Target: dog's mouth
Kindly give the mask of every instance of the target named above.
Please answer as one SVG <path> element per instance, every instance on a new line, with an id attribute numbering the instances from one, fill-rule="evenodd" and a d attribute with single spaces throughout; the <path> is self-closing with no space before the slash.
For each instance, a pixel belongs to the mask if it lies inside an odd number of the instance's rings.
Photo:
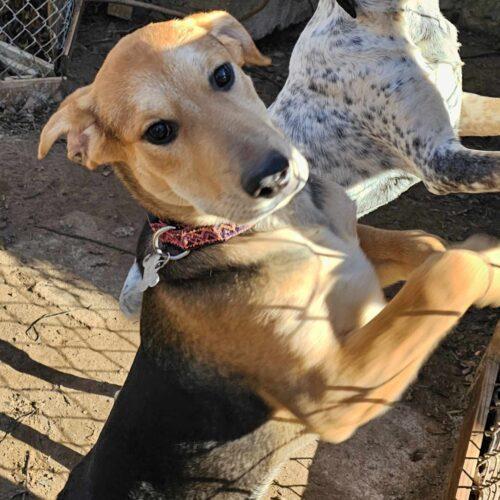
<path id="1" fill-rule="evenodd" d="M 203 196 L 168 185 L 163 192 L 156 191 L 156 198 L 163 207 L 169 206 L 169 210 L 176 213 L 175 217 L 183 219 L 182 213 L 190 214 L 184 222 L 194 225 L 210 225 L 224 223 L 231 223 L 239 225 L 254 224 L 286 206 L 306 185 L 309 175 L 308 161 L 294 147 L 290 155 L 286 186 L 275 196 L 271 197 L 250 196 L 241 185 L 237 184 L 222 190 L 222 196 L 207 196 L 205 192 Z M 156 185 L 161 184 L 158 178 Z M 159 209 L 158 213 L 166 212 Z"/>
<path id="2" fill-rule="evenodd" d="M 252 199 L 248 194 L 242 191 L 237 194 L 229 194 L 219 203 L 214 204 L 209 212 L 217 214 L 236 224 L 253 224 L 271 215 L 275 212 L 287 206 L 291 201 L 306 185 L 309 175 L 309 167 L 307 161 L 298 150 L 294 148 L 289 163 L 289 171 L 287 175 L 288 181 L 286 187 L 276 196 L 268 199 L 264 198 L 256 198 Z"/>

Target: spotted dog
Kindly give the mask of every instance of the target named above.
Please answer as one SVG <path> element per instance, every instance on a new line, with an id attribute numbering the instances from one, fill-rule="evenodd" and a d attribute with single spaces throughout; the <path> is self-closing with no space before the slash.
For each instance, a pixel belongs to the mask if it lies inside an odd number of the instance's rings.
<path id="1" fill-rule="evenodd" d="M 414 378 L 428 356 L 470 306 L 500 305 L 500 251 L 496 242 L 474 240 L 449 251 L 437 237 L 413 231 L 384 231 L 356 224 L 356 209 L 344 190 L 329 179 L 321 179 L 321 203 L 306 185 L 309 169 L 304 157 L 272 122 L 242 64 L 269 64 L 241 25 L 225 12 L 212 12 L 170 22 L 152 24 L 124 37 L 110 52 L 92 84 L 70 95 L 46 124 L 40 137 L 39 158 L 43 158 L 58 138 L 66 135 L 69 158 L 91 169 L 109 163 L 131 193 L 150 214 L 139 241 L 137 253 L 144 295 L 141 316 L 141 343 L 125 383 L 94 448 L 72 472 L 59 498 L 73 500 L 174 499 L 261 499 L 281 464 L 315 436 L 336 443 L 347 439 L 363 424 L 387 411 Z M 392 301 L 387 303 L 381 287 L 399 280 L 408 282 Z"/>
<path id="2" fill-rule="evenodd" d="M 421 179 L 432 193 L 442 194 L 463 192 L 468 193 L 498 191 L 500 187 L 500 153 L 468 150 L 459 143 L 458 135 L 500 135 L 500 100 L 462 92 L 462 66 L 456 28 L 440 13 L 438 0 L 321 0 L 317 10 L 297 42 L 292 55 L 288 80 L 270 111 L 275 122 L 308 159 L 313 177 L 310 187 L 321 186 L 325 178 L 333 180 L 345 187 L 358 204 L 358 214 L 363 215 L 394 199 Z"/>

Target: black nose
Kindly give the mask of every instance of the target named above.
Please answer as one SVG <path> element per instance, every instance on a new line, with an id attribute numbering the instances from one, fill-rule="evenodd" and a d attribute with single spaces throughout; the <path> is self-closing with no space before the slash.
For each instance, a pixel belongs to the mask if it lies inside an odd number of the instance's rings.
<path id="1" fill-rule="evenodd" d="M 253 197 L 258 198 L 272 198 L 278 195 L 288 184 L 290 180 L 289 169 L 289 160 L 280 153 L 276 151 L 269 153 L 258 167 L 242 177 L 242 183 L 244 190 Z"/>

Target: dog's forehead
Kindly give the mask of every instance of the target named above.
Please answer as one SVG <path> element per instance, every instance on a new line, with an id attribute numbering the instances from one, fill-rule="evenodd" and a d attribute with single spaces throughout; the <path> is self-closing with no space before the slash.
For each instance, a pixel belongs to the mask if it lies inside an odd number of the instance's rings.
<path id="1" fill-rule="evenodd" d="M 211 70 L 218 64 L 225 62 L 224 57 L 218 45 L 212 40 L 197 40 L 173 47 L 167 47 L 160 51 L 153 65 L 140 68 L 135 72 L 127 76 L 128 100 L 140 113 L 154 113 L 160 108 L 164 108 L 193 106 L 196 101 L 195 96 L 206 87 L 203 83 L 208 82 Z M 186 99 L 187 94 L 190 98 Z"/>
<path id="2" fill-rule="evenodd" d="M 159 23 L 159 25 L 151 25 L 141 29 L 123 38 L 109 53 L 97 76 L 96 81 L 119 77 L 123 81 L 133 79 L 134 75 L 142 72 L 152 74 L 168 73 L 169 72 L 178 73 L 183 67 L 198 66 L 205 60 L 210 58 L 215 52 L 223 50 L 222 46 L 203 29 L 194 27 L 189 29 L 172 29 L 171 23 Z"/>
<path id="3" fill-rule="evenodd" d="M 155 114 L 161 109 L 163 114 L 174 113 L 173 105 L 195 103 L 192 99 L 187 102 L 185 98 L 187 88 L 192 95 L 200 89 L 200 79 L 209 78 L 209 71 L 215 64 L 224 62 L 227 55 L 221 45 L 203 29 L 180 30 L 158 29 L 154 24 L 138 36 L 132 35 L 123 39 L 108 56 L 95 81 L 96 94 L 99 102 L 99 108 L 110 125 L 114 122 L 129 122 L 131 114 Z M 124 121 L 124 115 L 129 118 Z"/>

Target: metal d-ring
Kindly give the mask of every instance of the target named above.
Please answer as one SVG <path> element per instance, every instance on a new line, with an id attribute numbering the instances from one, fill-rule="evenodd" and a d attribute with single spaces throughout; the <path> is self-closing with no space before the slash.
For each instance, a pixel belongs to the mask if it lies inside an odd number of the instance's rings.
<path id="1" fill-rule="evenodd" d="M 177 261 L 182 259 L 186 257 L 190 254 L 190 250 L 187 250 L 181 253 L 176 255 L 172 255 L 168 252 L 166 253 L 161 249 L 160 244 L 160 239 L 163 234 L 171 230 L 178 229 L 174 226 L 165 226 L 154 233 L 153 238 L 153 247 L 156 253 L 163 256 L 169 260 L 167 261 Z"/>

